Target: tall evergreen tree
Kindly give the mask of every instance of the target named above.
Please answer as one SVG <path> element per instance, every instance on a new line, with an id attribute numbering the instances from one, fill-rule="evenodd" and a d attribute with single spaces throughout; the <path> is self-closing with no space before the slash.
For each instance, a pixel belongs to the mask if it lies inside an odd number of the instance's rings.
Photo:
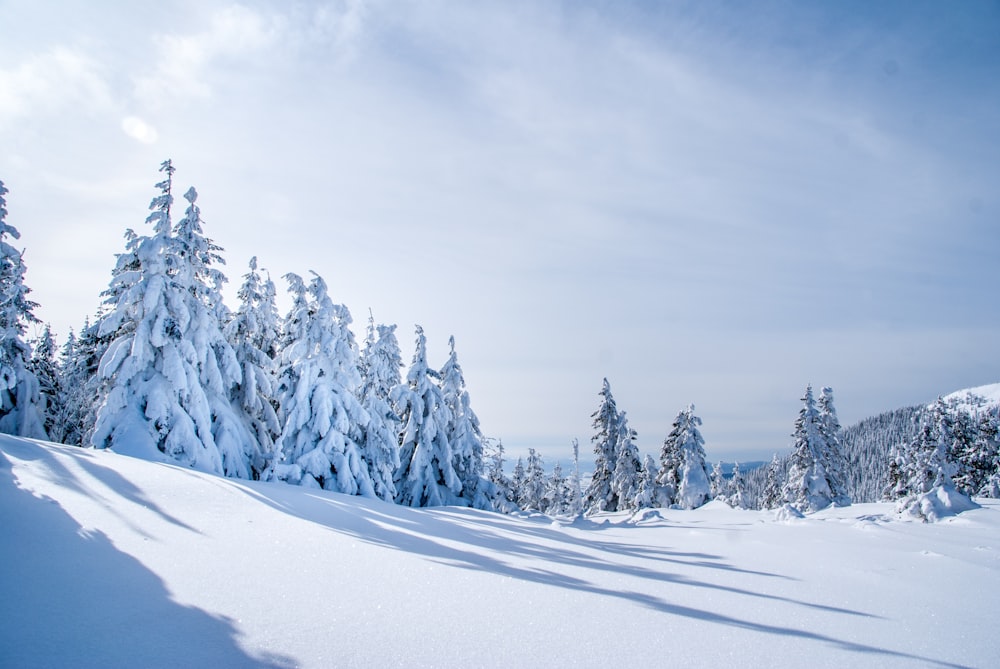
<path id="1" fill-rule="evenodd" d="M 400 468 L 396 476 L 397 502 L 405 506 L 420 507 L 448 505 L 462 505 L 462 482 L 453 467 L 453 455 L 446 430 L 452 415 L 436 382 L 437 372 L 429 367 L 426 358 L 426 339 L 422 328 L 417 326 L 414 358 L 407 374 L 407 383 L 397 386 L 392 393 L 392 399 L 402 420 L 403 427 L 400 440 Z"/>
<path id="2" fill-rule="evenodd" d="M 462 495 L 472 507 L 483 509 L 489 508 L 490 502 L 483 485 L 483 437 L 476 414 L 472 410 L 464 376 L 456 353 L 454 336 L 449 338 L 449 357 L 440 372 L 441 386 L 444 401 L 450 412 L 451 418 L 446 427 L 447 436 L 452 449 L 454 469 L 462 482 Z"/>
<path id="3" fill-rule="evenodd" d="M 0 432 L 31 438 L 48 439 L 43 424 L 44 407 L 38 380 L 30 370 L 31 349 L 23 339 L 27 324 L 40 322 L 33 312 L 38 304 L 26 297 L 31 291 L 24 283 L 25 267 L 22 254 L 8 242 L 6 238 L 20 239 L 20 232 L 6 222 L 7 213 L 5 195 L 9 192 L 0 180 Z"/>
<path id="4" fill-rule="evenodd" d="M 710 476 L 710 495 L 712 499 L 720 499 L 724 500 L 726 496 L 727 482 L 725 478 L 721 461 L 717 461 L 713 467 Z"/>
<path id="5" fill-rule="evenodd" d="M 511 475 L 509 488 L 510 492 L 510 501 L 520 509 L 519 499 L 520 500 L 524 490 L 526 476 L 523 458 L 519 456 L 516 461 Z"/>
<path id="6" fill-rule="evenodd" d="M 641 484 L 643 469 L 636 443 L 637 433 L 629 426 L 626 411 L 620 411 L 617 423 L 618 427 L 617 450 L 612 480 L 612 495 L 618 501 L 615 510 L 620 511 L 634 509 L 636 500 Z"/>
<path id="7" fill-rule="evenodd" d="M 604 511 L 616 511 L 618 507 L 618 499 L 612 483 L 617 462 L 618 442 L 620 431 L 618 423 L 619 413 L 607 379 L 605 377 L 600 394 L 601 402 L 597 410 L 592 415 L 595 433 L 591 440 L 594 446 L 595 458 L 595 469 L 583 501 L 583 505 L 588 514 Z"/>
<path id="8" fill-rule="evenodd" d="M 733 508 L 742 509 L 746 507 L 743 492 L 744 481 L 739 462 L 735 462 L 732 475 L 726 487 L 725 495 L 727 504 Z"/>
<path id="9" fill-rule="evenodd" d="M 224 328 L 225 337 L 233 349 L 240 372 L 239 383 L 233 386 L 230 399 L 246 419 L 253 440 L 249 445 L 252 449 L 248 453 L 253 478 L 267 478 L 276 463 L 277 453 L 275 443 L 282 430 L 277 411 L 277 372 L 278 340 L 280 328 L 273 283 L 262 277 L 257 268 L 257 257 L 252 257 L 249 264 L 249 269 L 237 294 L 240 304 Z"/>
<path id="10" fill-rule="evenodd" d="M 246 449 L 252 440 L 243 420 L 235 414 L 229 399 L 232 386 L 239 381 L 239 367 L 232 349 L 224 339 L 218 316 L 222 308 L 218 290 L 222 275 L 211 266 L 216 256 L 205 252 L 196 192 L 191 188 L 185 196 L 189 205 L 175 238 L 171 220 L 173 165 L 167 160 L 160 166 L 167 178 L 156 185 L 161 193 L 151 201 L 149 222 L 153 228 L 152 236 L 135 238 L 134 252 L 138 268 L 115 273 L 109 292 L 117 301 L 100 322 L 100 336 L 116 335 L 103 354 L 98 374 L 107 382 L 107 394 L 99 411 L 91 443 L 98 448 L 114 448 L 148 458 L 166 457 L 202 470 L 243 478 L 251 476 Z"/>
<path id="11" fill-rule="evenodd" d="M 841 437 L 842 430 L 834 404 L 832 387 L 823 387 L 817 405 L 820 435 L 822 439 L 822 461 L 831 496 L 831 501 L 837 506 L 847 506 L 851 504 L 851 500 L 847 487 L 847 462 L 843 452 Z"/>
<path id="12" fill-rule="evenodd" d="M 329 297 L 325 281 L 316 273 L 307 288 L 299 275 L 289 273 L 286 277 L 293 295 L 293 307 L 286 320 L 285 345 L 281 353 L 281 370 L 279 390 L 282 419 L 282 431 L 277 442 L 283 464 L 276 467 L 277 478 L 308 487 L 317 487 L 347 494 L 374 497 L 375 491 L 358 443 L 361 437 L 361 426 L 367 424 L 369 417 L 355 395 L 361 382 L 356 344 L 348 327 L 352 319 L 345 306 L 334 304 Z"/>
<path id="13" fill-rule="evenodd" d="M 681 467 L 676 504 L 686 509 L 698 508 L 710 499 L 709 474 L 705 460 L 704 441 L 700 432 L 701 419 L 694 414 L 694 405 L 692 404 L 678 414 L 674 427 L 668 438 L 676 441 L 681 457 Z"/>
<path id="14" fill-rule="evenodd" d="M 518 503 L 523 511 L 536 511 L 545 512 L 546 477 L 541 457 L 534 448 L 529 448 L 529 454 L 524 466 L 524 479 L 520 491 Z"/>
<path id="15" fill-rule="evenodd" d="M 58 441 L 62 431 L 59 421 L 62 413 L 63 395 L 60 378 L 60 371 L 56 356 L 55 344 L 51 331 L 50 325 L 46 323 L 41 334 L 34 343 L 32 356 L 29 367 L 31 372 L 37 379 L 39 384 L 40 406 L 44 407 L 43 416 L 43 427 L 50 440 Z"/>
<path id="16" fill-rule="evenodd" d="M 655 493 L 657 506 L 664 507 L 670 507 L 678 501 L 683 459 L 680 447 L 679 437 L 681 426 L 678 422 L 679 416 L 675 421 L 670 432 L 665 439 L 661 448 Z"/>
<path id="17" fill-rule="evenodd" d="M 573 458 L 573 470 L 571 474 L 568 478 L 568 502 L 567 513 L 575 517 L 580 515 L 583 511 L 583 499 L 579 461 L 579 441 L 575 437 L 572 442 Z"/>
<path id="18" fill-rule="evenodd" d="M 801 512 L 812 512 L 829 506 L 833 501 L 834 494 L 831 488 L 825 465 L 826 444 L 820 419 L 813 395 L 811 386 L 807 386 L 806 393 L 802 399 L 803 406 L 795 423 L 794 442 L 791 464 L 783 492 L 785 501 Z"/>
<path id="19" fill-rule="evenodd" d="M 643 459 L 642 468 L 638 489 L 634 503 L 634 508 L 640 509 L 655 507 L 658 503 L 656 492 L 657 487 L 656 480 L 658 466 L 653 458 L 650 454 L 646 454 Z"/>
<path id="20" fill-rule="evenodd" d="M 393 389 L 401 383 L 400 369 L 402 365 L 399 346 L 395 334 L 395 325 L 375 325 L 373 318 L 370 314 L 365 347 L 361 356 L 362 383 L 359 400 L 370 418 L 363 428 L 362 448 L 376 495 L 383 500 L 392 501 L 396 494 L 394 475 L 400 464 L 398 439 L 400 419 L 393 408 L 390 396 Z"/>
<path id="21" fill-rule="evenodd" d="M 784 468 L 776 453 L 775 453 L 770 464 L 768 465 L 765 484 L 760 500 L 760 507 L 763 509 L 776 509 L 784 503 L 784 485 L 785 473 Z"/>

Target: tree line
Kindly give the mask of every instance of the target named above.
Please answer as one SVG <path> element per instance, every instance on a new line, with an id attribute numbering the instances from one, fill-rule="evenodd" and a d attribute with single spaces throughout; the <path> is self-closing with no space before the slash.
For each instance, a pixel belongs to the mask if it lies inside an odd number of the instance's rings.
<path id="1" fill-rule="evenodd" d="M 816 399 L 808 386 L 793 433 L 793 452 L 765 467 L 724 477 L 721 462 L 708 469 L 699 419 L 692 404 L 679 411 L 656 459 L 640 455 L 625 411 L 618 408 L 606 378 L 593 417 L 595 467 L 585 490 L 579 469 L 579 444 L 573 441 L 574 469 L 565 476 L 558 464 L 549 475 L 534 448 L 506 474 L 503 443 L 485 438 L 471 403 L 452 337 L 447 362 L 438 370 L 428 364 L 425 333 L 415 327 L 415 351 L 405 376 L 394 325 L 376 324 L 370 313 L 362 347 L 355 341 L 348 307 L 334 303 L 321 276 L 284 275 L 293 305 L 283 317 L 278 312 L 275 285 L 253 257 L 237 294 L 239 306 L 232 311 L 223 303 L 222 249 L 205 235 L 195 188 L 186 190 L 184 215 L 174 222 L 174 166 L 167 160 L 147 217 L 148 235 L 127 230 L 99 308 L 58 352 L 48 325 L 31 345 L 24 340 L 27 326 L 40 324 L 25 281 L 24 255 L 8 242 L 20 235 L 6 220 L 6 189 L 0 181 L 0 432 L 128 453 L 149 459 L 171 461 L 229 477 L 277 481 L 381 499 L 411 506 L 460 505 L 504 511 L 520 509 L 559 515 L 664 507 L 695 508 L 715 498 L 737 508 L 780 508 L 803 514 L 853 501 L 898 500 L 901 509 L 920 509 L 942 494 L 1000 496 L 997 408 L 973 397 L 891 412 L 842 430 L 829 387 Z"/>

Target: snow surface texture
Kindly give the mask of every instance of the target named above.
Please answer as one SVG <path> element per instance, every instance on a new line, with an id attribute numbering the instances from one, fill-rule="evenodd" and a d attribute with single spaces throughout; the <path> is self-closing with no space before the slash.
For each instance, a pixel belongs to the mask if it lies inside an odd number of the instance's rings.
<path id="1" fill-rule="evenodd" d="M 7 667 L 510 667 L 563 666 L 996 667 L 1000 649 L 995 629 L 1000 601 L 1000 502 L 982 499 L 983 507 L 931 524 L 893 520 L 891 503 L 825 509 L 809 517 L 732 509 L 718 501 L 694 510 L 645 509 L 635 514 L 605 514 L 571 523 L 536 515 L 514 517 L 460 508 L 414 509 L 285 484 L 238 481 L 116 454 L 0 436 L 0 519 L 7 540 L 0 586 L 0 666 Z"/>

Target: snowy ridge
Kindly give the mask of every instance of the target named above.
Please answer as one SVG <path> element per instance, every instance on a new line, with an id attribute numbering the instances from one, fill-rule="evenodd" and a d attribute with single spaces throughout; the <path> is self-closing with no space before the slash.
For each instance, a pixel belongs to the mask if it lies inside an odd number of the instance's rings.
<path id="1" fill-rule="evenodd" d="M 949 394 L 943 397 L 946 402 L 953 401 L 958 402 L 960 407 L 969 409 L 974 408 L 974 404 L 968 401 L 971 396 L 975 398 L 981 398 L 986 401 L 986 406 L 992 407 L 996 406 L 1000 406 L 1000 383 L 996 383 L 960 390 Z"/>
<path id="2" fill-rule="evenodd" d="M 581 666 L 662 666 L 666 639 L 673 667 L 778 666 L 995 667 L 997 600 L 980 594 L 1000 590 L 1000 504 L 986 499 L 982 507 L 935 524 L 890 520 L 892 504 L 867 504 L 823 510 L 804 518 L 777 518 L 777 513 L 734 510 L 717 501 L 695 510 L 660 509 L 608 514 L 571 522 L 534 514 L 513 517 L 461 508 L 412 509 L 363 498 L 279 484 L 235 480 L 116 454 L 0 436 L 0 518 L 9 544 L 0 578 L 4 625 L 0 627 L 0 666 L 157 667 Z"/>

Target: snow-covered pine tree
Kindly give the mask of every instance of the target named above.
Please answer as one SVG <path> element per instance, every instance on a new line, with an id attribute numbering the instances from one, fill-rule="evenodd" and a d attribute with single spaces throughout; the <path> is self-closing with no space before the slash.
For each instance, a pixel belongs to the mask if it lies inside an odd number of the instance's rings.
<path id="1" fill-rule="evenodd" d="M 671 506 L 677 502 L 683 462 L 683 458 L 677 436 L 680 426 L 676 419 L 671 431 L 665 439 L 661 448 L 659 467 L 656 478 L 656 486 L 655 493 L 657 506 L 666 508 Z"/>
<path id="2" fill-rule="evenodd" d="M 760 498 L 760 509 L 775 509 L 781 506 L 784 502 L 784 490 L 785 470 L 776 452 L 772 458 L 771 462 L 767 468 L 766 478 L 763 491 Z"/>
<path id="3" fill-rule="evenodd" d="M 658 466 L 652 456 L 648 453 L 643 457 L 642 469 L 638 489 L 635 497 L 634 504 L 635 510 L 654 507 L 657 503 L 656 494 L 656 479 Z"/>
<path id="4" fill-rule="evenodd" d="M 284 346 L 281 353 L 279 385 L 282 431 L 276 443 L 283 463 L 275 468 L 275 476 L 290 483 L 368 497 L 376 496 L 369 473 L 358 444 L 362 426 L 368 423 L 369 417 L 355 395 L 361 381 L 358 365 L 358 351 L 349 327 L 351 318 L 345 306 L 334 304 L 329 297 L 326 282 L 315 273 L 307 288 L 301 276 L 290 273 L 285 276 L 293 296 L 292 309 L 285 321 Z"/>
<path id="5" fill-rule="evenodd" d="M 553 468 L 552 474 L 546 481 L 546 486 L 543 498 L 542 508 L 543 512 L 551 516 L 560 516 L 566 514 L 566 503 L 567 479 L 563 474 L 561 466 L 557 461 Z"/>
<path id="6" fill-rule="evenodd" d="M 591 440 L 594 446 L 595 458 L 595 469 L 582 503 L 587 514 L 597 513 L 603 511 L 616 511 L 618 507 L 618 499 L 612 484 L 619 449 L 618 440 L 620 435 L 618 410 L 607 379 L 605 377 L 600 395 L 602 399 L 598 409 L 592 415 L 595 434 Z"/>
<path id="7" fill-rule="evenodd" d="M 27 324 L 40 322 L 33 312 L 38 304 L 26 297 L 32 291 L 24 284 L 25 267 L 21 253 L 8 242 L 6 238 L 20 239 L 20 231 L 6 222 L 7 213 L 5 195 L 9 192 L 0 180 L 0 432 L 31 438 L 48 439 L 43 424 L 44 407 L 38 380 L 28 367 L 32 351 L 23 338 Z"/>
<path id="8" fill-rule="evenodd" d="M 244 422 L 234 413 L 229 397 L 232 386 L 239 381 L 239 368 L 233 352 L 221 333 L 219 285 L 224 278 L 210 266 L 216 257 L 199 252 L 202 246 L 200 217 L 193 188 L 185 196 L 190 205 L 179 229 L 183 236 L 175 238 L 171 223 L 173 165 L 167 160 L 160 166 L 167 178 L 156 185 L 162 191 L 150 204 L 153 235 L 135 239 L 134 251 L 139 268 L 115 274 L 109 292 L 117 301 L 100 322 L 99 336 L 117 335 L 103 354 L 98 374 L 107 382 L 107 394 L 99 411 L 91 443 L 98 448 L 113 448 L 151 459 L 166 457 L 197 469 L 243 478 L 251 476 L 245 450 L 251 438 Z"/>
<path id="9" fill-rule="evenodd" d="M 46 323 L 41 334 L 34 343 L 32 356 L 29 365 L 31 373 L 35 376 L 39 383 L 40 405 L 43 409 L 43 427 L 50 440 L 60 443 L 62 428 L 59 422 L 63 409 L 63 395 L 61 383 L 59 366 L 57 361 L 54 341 L 50 325 Z"/>
<path id="10" fill-rule="evenodd" d="M 820 432 L 823 442 L 822 456 L 824 469 L 833 504 L 837 506 L 848 506 L 852 503 L 847 488 L 847 462 L 843 452 L 841 441 L 842 430 L 833 401 L 833 390 L 829 387 L 823 387 L 817 405 Z"/>
<path id="11" fill-rule="evenodd" d="M 252 257 L 249 263 L 249 269 L 237 294 L 240 303 L 224 328 L 225 337 L 232 347 L 241 372 L 240 382 L 233 387 L 230 399 L 246 419 L 254 440 L 251 446 L 255 446 L 249 460 L 253 478 L 269 478 L 278 457 L 275 442 L 281 431 L 277 410 L 277 363 L 280 320 L 277 311 L 273 281 L 262 277 L 257 268 L 257 257 Z"/>
<path id="12" fill-rule="evenodd" d="M 725 500 L 727 486 L 727 482 L 724 476 L 722 461 L 717 461 L 713 467 L 710 476 L 710 494 L 712 499 L 718 499 Z"/>
<path id="13" fill-rule="evenodd" d="M 405 506 L 418 507 L 449 505 L 468 505 L 461 496 L 462 482 L 453 467 L 453 455 L 446 431 L 451 415 L 436 380 L 437 372 L 429 367 L 426 357 L 426 340 L 423 329 L 418 325 L 416 329 L 416 345 L 413 360 L 407 374 L 407 382 L 396 387 L 392 392 L 391 398 L 402 421 L 400 444 L 400 468 L 396 475 L 397 502 Z"/>
<path id="14" fill-rule="evenodd" d="M 518 503 L 522 510 L 545 512 L 545 495 L 547 484 L 542 458 L 534 448 L 529 448 L 529 453 L 524 466 L 524 480 L 520 490 Z"/>
<path id="15" fill-rule="evenodd" d="M 725 491 L 725 500 L 727 504 L 733 508 L 738 509 L 746 508 L 743 492 L 744 480 L 740 467 L 739 462 L 735 462 L 731 478 L 728 482 Z"/>
<path id="16" fill-rule="evenodd" d="M 668 439 L 674 439 L 681 456 L 680 478 L 676 502 L 681 508 L 694 509 L 709 501 L 710 497 L 709 473 L 705 461 L 704 441 L 698 428 L 701 424 L 701 419 L 694 414 L 694 405 L 692 404 L 679 413 Z"/>
<path id="17" fill-rule="evenodd" d="M 634 509 L 636 500 L 640 487 L 643 468 L 635 441 L 637 437 L 636 431 L 629 426 L 626 411 L 620 411 L 618 421 L 618 429 L 617 450 L 612 480 L 612 493 L 617 502 L 616 510 L 621 511 Z"/>
<path id="18" fill-rule="evenodd" d="M 516 461 L 510 478 L 508 487 L 509 495 L 508 500 L 513 504 L 520 508 L 519 501 L 524 493 L 525 482 L 526 476 L 523 458 L 519 456 Z"/>
<path id="19" fill-rule="evenodd" d="M 567 493 L 567 513 L 574 517 L 579 516 L 583 511 L 583 498 L 579 465 L 579 444 L 578 439 L 574 438 L 572 442 L 573 458 L 573 470 L 567 481 L 568 492 Z"/>
<path id="20" fill-rule="evenodd" d="M 363 456 L 368 465 L 376 496 L 387 501 L 393 501 L 396 494 L 394 476 L 400 465 L 398 438 L 401 420 L 393 408 L 390 396 L 393 388 L 401 384 L 401 353 L 395 333 L 395 325 L 376 325 L 370 312 L 365 346 L 361 358 L 362 384 L 359 395 L 361 403 L 369 417 L 368 423 L 363 427 L 361 444 Z"/>
<path id="21" fill-rule="evenodd" d="M 222 471 L 227 477 L 252 478 L 260 473 L 264 458 L 251 427 L 251 420 L 245 413 L 241 404 L 233 402 L 239 384 L 243 381 L 242 368 L 233 348 L 223 333 L 223 327 L 230 318 L 230 313 L 223 300 L 221 290 L 227 279 L 215 265 L 225 263 L 219 253 L 223 249 L 204 235 L 197 191 L 192 186 L 183 194 L 188 206 L 172 232 L 179 263 L 173 280 L 186 292 L 190 318 L 182 339 L 190 342 L 199 381 L 209 405 L 212 435 L 222 461 Z"/>
<path id="22" fill-rule="evenodd" d="M 823 433 L 811 386 L 807 386 L 803 400 L 803 406 L 795 423 L 793 452 L 791 456 L 791 464 L 783 492 L 784 500 L 800 512 L 813 512 L 828 506 L 833 502 L 833 495 L 828 478 L 825 465 L 826 444 Z"/>
<path id="23" fill-rule="evenodd" d="M 490 496 L 483 483 L 483 438 L 478 418 L 471 408 L 469 395 L 463 373 L 457 357 L 454 336 L 449 338 L 449 358 L 440 371 L 441 385 L 444 401 L 450 412 L 451 418 L 446 427 L 447 436 L 452 449 L 454 469 L 462 482 L 461 496 L 474 508 L 485 509 L 491 507 Z"/>
<path id="24" fill-rule="evenodd" d="M 493 508 L 499 511 L 507 510 L 514 499 L 511 494 L 511 483 L 504 471 L 504 447 L 500 439 L 495 440 L 487 438 L 484 443 L 487 455 L 486 462 L 486 477 L 494 489 Z"/>

